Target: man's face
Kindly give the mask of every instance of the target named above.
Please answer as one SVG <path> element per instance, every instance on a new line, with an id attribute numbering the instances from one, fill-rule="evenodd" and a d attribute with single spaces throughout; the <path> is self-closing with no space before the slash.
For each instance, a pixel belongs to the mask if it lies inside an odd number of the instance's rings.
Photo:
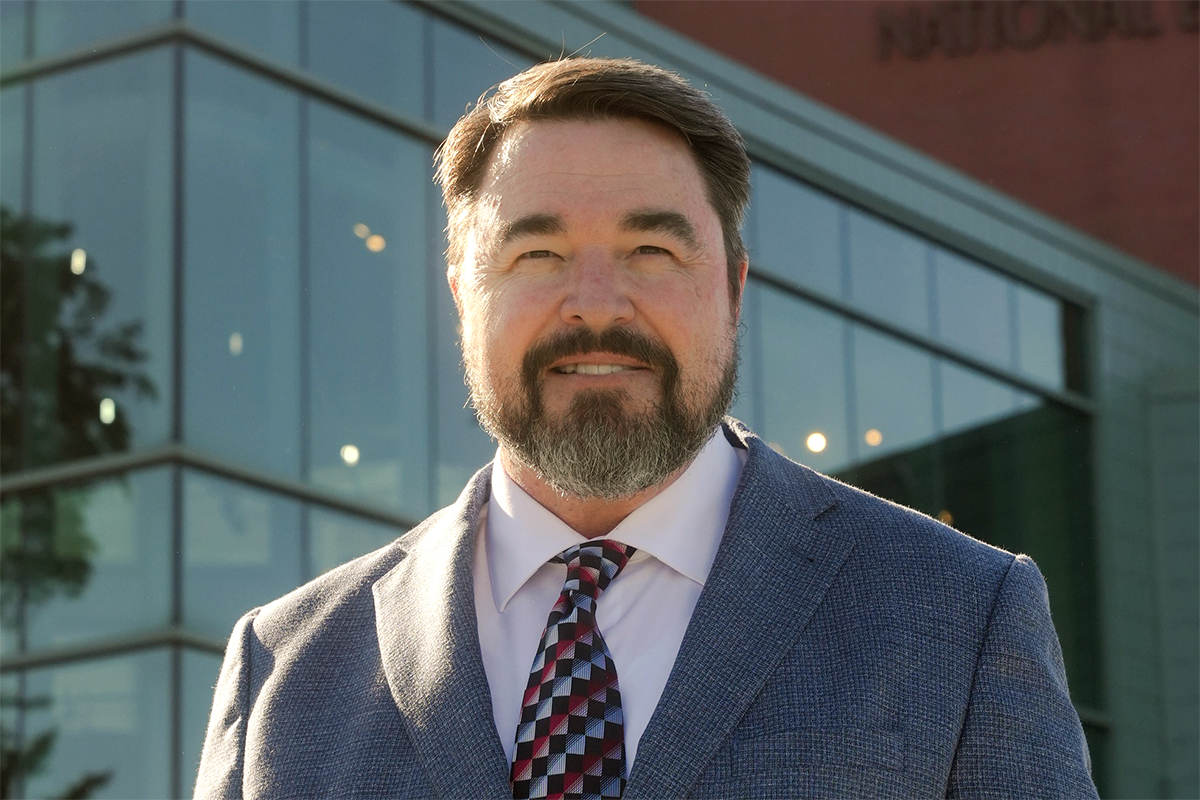
<path id="1" fill-rule="evenodd" d="M 687 146 L 674 132 L 636 120 L 525 122 L 506 133 L 488 165 L 466 236 L 463 264 L 451 268 L 450 281 L 462 320 L 464 360 L 473 401 L 483 425 L 511 454 L 562 493 L 579 497 L 622 498 L 661 482 L 690 461 L 728 408 L 736 378 L 736 307 L 730 297 L 720 221 L 707 199 L 704 181 Z"/>

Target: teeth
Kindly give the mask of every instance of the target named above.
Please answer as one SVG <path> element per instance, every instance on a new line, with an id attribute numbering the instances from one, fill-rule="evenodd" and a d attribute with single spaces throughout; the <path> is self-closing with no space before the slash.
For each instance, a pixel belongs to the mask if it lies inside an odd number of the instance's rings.
<path id="1" fill-rule="evenodd" d="M 634 368 L 622 365 L 604 364 L 567 364 L 556 369 L 559 373 L 570 374 L 606 375 L 628 370 Z"/>

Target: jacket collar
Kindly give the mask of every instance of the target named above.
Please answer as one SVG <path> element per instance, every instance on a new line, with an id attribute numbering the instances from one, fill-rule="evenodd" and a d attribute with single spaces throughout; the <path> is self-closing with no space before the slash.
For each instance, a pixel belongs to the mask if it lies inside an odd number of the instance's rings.
<path id="1" fill-rule="evenodd" d="M 730 734 L 768 676 L 799 637 L 854 545 L 849 534 L 821 525 L 819 518 L 835 505 L 835 496 L 821 477 L 775 453 L 738 421 L 726 418 L 723 433 L 734 446 L 749 451 L 722 541 L 659 703 L 641 739 L 625 798 L 684 796 Z M 374 585 L 376 620 L 384 673 L 425 772 L 438 795 L 510 798 L 509 770 L 491 713 L 491 698 L 480 650 L 471 574 L 475 533 L 490 481 L 490 465 L 475 475 L 455 504 L 431 517 L 400 540 L 405 557 Z M 786 619 L 768 610 L 787 608 Z"/>

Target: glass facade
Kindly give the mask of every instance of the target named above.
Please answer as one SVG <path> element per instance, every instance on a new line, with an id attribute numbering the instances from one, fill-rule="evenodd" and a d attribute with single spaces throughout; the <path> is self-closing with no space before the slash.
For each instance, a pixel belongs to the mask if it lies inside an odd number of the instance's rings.
<path id="1" fill-rule="evenodd" d="M 382 546 L 456 494 L 495 450 L 466 407 L 454 313 L 441 262 L 445 217 L 429 174 L 438 137 L 481 92 L 534 59 L 419 6 L 390 2 L 5 2 L 3 68 L 136 36 L 179 15 L 211 46 L 200 48 L 189 36 L 7 81 L 0 93 L 0 189 L 3 206 L 3 633 L 3 749 L 20 767 L 5 776 L 6 796 L 166 797 L 190 792 L 224 640 L 239 615 L 356 556 Z M 762 163 L 756 163 L 747 239 L 753 264 L 743 312 L 741 378 L 735 412 L 778 450 L 821 471 L 948 521 L 976 537 L 1033 555 L 1047 576 L 1077 704 L 1099 708 L 1100 688 L 1091 510 L 1091 419 L 1062 397 L 1083 389 L 1083 312 L 1065 301 Z M 289 72 L 291 81 L 246 65 L 248 58 Z"/>

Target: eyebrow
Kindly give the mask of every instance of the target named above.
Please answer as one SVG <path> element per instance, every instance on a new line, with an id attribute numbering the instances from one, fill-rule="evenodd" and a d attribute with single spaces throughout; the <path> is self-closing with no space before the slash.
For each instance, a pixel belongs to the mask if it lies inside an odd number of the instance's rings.
<path id="1" fill-rule="evenodd" d="M 635 210 L 628 213 L 621 219 L 620 229 L 629 232 L 657 232 L 671 236 L 681 241 L 693 250 L 700 248 L 699 238 L 696 228 L 684 214 L 673 211 L 649 209 L 651 210 Z"/>
<path id="2" fill-rule="evenodd" d="M 566 233 L 567 227 L 565 220 L 559 214 L 539 213 L 524 216 L 500 224 L 495 238 L 496 244 L 495 250 L 500 250 L 518 239 L 529 236 L 548 235 L 561 235 Z"/>

